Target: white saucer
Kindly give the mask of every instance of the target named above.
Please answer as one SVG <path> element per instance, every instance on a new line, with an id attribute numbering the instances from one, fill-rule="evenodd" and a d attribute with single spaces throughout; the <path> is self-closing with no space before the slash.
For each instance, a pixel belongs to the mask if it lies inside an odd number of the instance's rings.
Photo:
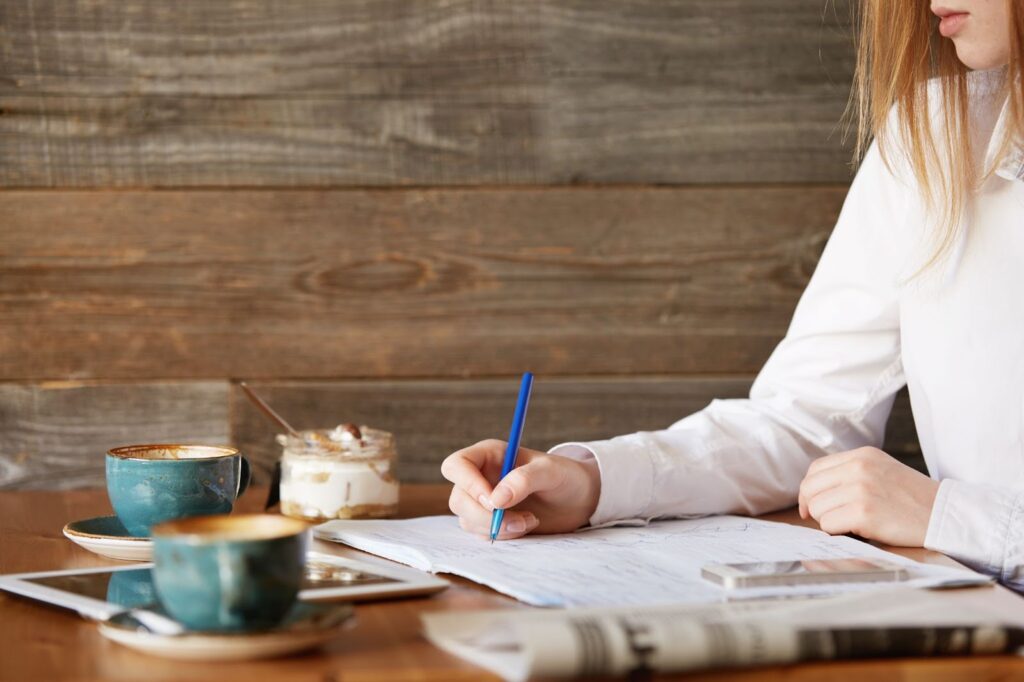
<path id="1" fill-rule="evenodd" d="M 322 644 L 340 635 L 339 626 L 351 617 L 353 610 L 350 605 L 323 605 L 299 602 L 285 623 L 270 631 L 235 634 L 194 632 L 178 635 L 161 635 L 114 621 L 101 622 L 98 629 L 103 636 L 122 645 L 153 656 L 198 661 L 229 661 L 252 660 L 282 656 L 300 652 Z"/>
<path id="2" fill-rule="evenodd" d="M 68 539 L 87 550 L 109 558 L 128 561 L 148 561 L 152 559 L 152 542 L 150 538 L 132 536 L 124 528 L 116 516 L 104 516 L 67 523 L 62 532 Z"/>

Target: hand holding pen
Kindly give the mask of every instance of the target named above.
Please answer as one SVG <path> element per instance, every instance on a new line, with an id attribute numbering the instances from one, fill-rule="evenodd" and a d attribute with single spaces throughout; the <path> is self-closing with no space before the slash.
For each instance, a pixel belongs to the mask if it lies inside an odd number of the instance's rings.
<path id="1" fill-rule="evenodd" d="M 531 533 L 552 533 L 569 532 L 587 524 L 597 505 L 600 489 L 600 476 L 595 460 L 583 461 L 519 447 L 515 461 L 516 467 L 503 477 L 502 472 L 509 448 L 507 442 L 492 439 L 482 441 L 450 455 L 442 465 L 442 475 L 454 484 L 449 500 L 449 507 L 459 518 L 461 528 L 488 539 L 495 509 L 504 509 L 497 540 L 512 539 Z"/>

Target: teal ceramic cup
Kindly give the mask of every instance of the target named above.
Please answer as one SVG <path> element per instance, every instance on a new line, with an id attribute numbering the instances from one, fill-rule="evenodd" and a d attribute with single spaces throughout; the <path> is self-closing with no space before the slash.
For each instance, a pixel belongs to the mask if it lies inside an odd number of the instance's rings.
<path id="1" fill-rule="evenodd" d="M 307 526 L 304 522 L 279 515 L 259 514 L 198 517 L 163 523 L 152 528 L 154 559 L 153 577 L 159 602 L 170 616 L 192 630 L 239 632 L 270 629 L 281 622 L 295 603 L 303 576 L 308 539 Z"/>
<path id="2" fill-rule="evenodd" d="M 106 458 L 106 479 L 108 496 L 115 513 L 128 532 L 134 536 L 147 537 L 152 526 L 166 521 L 194 516 L 230 513 L 235 501 L 247 488 L 251 476 L 248 461 L 235 448 L 214 446 L 159 444 L 120 447 L 108 451 Z"/>

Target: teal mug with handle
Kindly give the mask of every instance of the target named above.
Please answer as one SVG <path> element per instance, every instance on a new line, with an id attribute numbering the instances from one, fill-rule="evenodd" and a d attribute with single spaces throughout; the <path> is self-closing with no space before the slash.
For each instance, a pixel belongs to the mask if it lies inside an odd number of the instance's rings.
<path id="1" fill-rule="evenodd" d="M 152 444 L 120 447 L 109 450 L 106 457 L 106 479 L 108 496 L 117 517 L 132 536 L 148 537 L 151 526 L 167 521 L 189 517 L 231 513 L 235 501 L 248 487 L 251 473 L 249 463 L 234 447 L 166 444 Z"/>

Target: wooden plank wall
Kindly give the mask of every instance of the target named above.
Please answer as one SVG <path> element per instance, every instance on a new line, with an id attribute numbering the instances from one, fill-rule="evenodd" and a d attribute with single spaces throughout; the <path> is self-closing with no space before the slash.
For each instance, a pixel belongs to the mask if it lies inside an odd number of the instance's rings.
<path id="1" fill-rule="evenodd" d="M 436 480 L 439 459 L 468 442 L 505 433 L 518 373 L 527 367 L 541 375 L 527 439 L 533 447 L 663 426 L 719 397 L 740 397 L 780 337 L 838 213 L 850 174 L 840 123 L 853 67 L 848 3 L 817 0 L 299 0 L 216 0 L 200 3 L 34 1 L 0 3 L 0 487 L 69 487 L 101 483 L 103 450 L 130 441 L 178 440 L 239 443 L 264 472 L 277 454 L 272 432 L 238 395 L 232 383 L 247 378 L 302 427 L 358 420 L 397 432 L 404 480 Z M 918 453 L 905 399 L 891 422 L 889 448 L 903 457 Z"/>
<path id="2" fill-rule="evenodd" d="M 0 111 L 0 183 L 33 187 L 398 185 L 620 183 L 847 182 L 847 154 L 841 148 L 837 122 L 845 106 L 852 59 L 847 0 L 298 0 L 247 0 L 171 3 L 138 0 L 0 2 Z"/>

